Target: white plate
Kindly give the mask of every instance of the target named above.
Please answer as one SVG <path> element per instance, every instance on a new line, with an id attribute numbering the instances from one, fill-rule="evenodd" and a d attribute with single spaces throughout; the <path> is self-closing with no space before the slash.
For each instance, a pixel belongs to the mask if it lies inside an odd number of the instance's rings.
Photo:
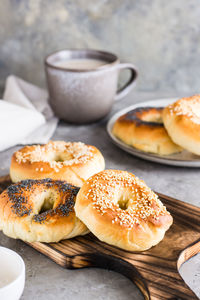
<path id="1" fill-rule="evenodd" d="M 187 167 L 200 167 L 200 156 L 195 155 L 185 150 L 180 153 L 169 155 L 163 156 L 155 154 L 147 153 L 139 150 L 133 147 L 127 145 L 123 142 L 113 135 L 112 130 L 114 124 L 117 119 L 122 115 L 138 107 L 144 107 L 148 106 L 163 107 L 177 100 L 178 98 L 169 98 L 167 99 L 159 99 L 135 104 L 124 109 L 115 114 L 108 122 L 107 127 L 107 131 L 113 142 L 122 149 L 127 152 L 133 155 L 144 159 L 147 160 L 155 162 L 169 165 Z"/>

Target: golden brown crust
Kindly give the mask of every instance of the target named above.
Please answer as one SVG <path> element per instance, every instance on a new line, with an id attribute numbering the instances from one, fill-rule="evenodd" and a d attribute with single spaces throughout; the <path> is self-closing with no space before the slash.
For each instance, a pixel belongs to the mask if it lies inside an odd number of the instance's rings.
<path id="1" fill-rule="evenodd" d="M 51 179 L 44 179 L 42 180 L 26 180 L 8 187 L 0 196 L 0 227 L 5 234 L 13 238 L 18 238 L 30 242 L 40 241 L 41 242 L 56 242 L 62 239 L 70 238 L 74 236 L 86 234 L 88 230 L 84 224 L 75 216 L 74 205 L 79 188 L 71 185 L 63 181 L 55 181 Z"/>
<path id="2" fill-rule="evenodd" d="M 156 195 L 146 186 L 144 182 L 140 180 L 132 174 L 124 171 L 112 170 L 105 170 L 93 176 L 86 181 L 80 190 L 77 197 L 75 208 L 76 215 L 84 222 L 91 232 L 101 240 L 108 243 L 130 251 L 143 251 L 158 243 L 163 239 L 165 232 L 171 225 L 173 219 Z"/>
<path id="3" fill-rule="evenodd" d="M 118 118 L 113 127 L 113 134 L 125 143 L 138 149 L 146 152 L 156 153 L 162 155 L 167 155 L 179 152 L 182 150 L 179 146 L 173 143 L 164 127 L 162 123 L 162 112 L 163 108 L 147 107 L 143 107 L 132 110 Z"/>
<path id="4" fill-rule="evenodd" d="M 105 165 L 104 159 L 100 151 L 96 147 L 84 144 L 79 142 L 75 143 L 58 141 L 54 141 L 42 146 L 38 145 L 28 146 L 22 148 L 14 153 L 11 160 L 10 175 L 13 182 L 17 182 L 26 179 L 36 179 L 51 178 L 57 180 L 65 180 L 70 183 L 81 187 L 85 180 L 94 174 L 104 169 Z"/>
<path id="5" fill-rule="evenodd" d="M 194 96 L 180 99 L 174 103 L 166 107 L 163 112 L 163 120 L 165 127 L 173 141 L 182 147 L 191 152 L 195 154 L 200 155 L 200 95 L 196 95 Z"/>

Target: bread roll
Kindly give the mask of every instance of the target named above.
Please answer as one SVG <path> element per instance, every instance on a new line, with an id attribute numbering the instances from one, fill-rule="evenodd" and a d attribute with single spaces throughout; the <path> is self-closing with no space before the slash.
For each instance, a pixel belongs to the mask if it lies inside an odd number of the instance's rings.
<path id="1" fill-rule="evenodd" d="M 77 216 L 88 228 L 94 235 L 102 241 L 126 250 L 133 251 L 142 251 L 146 250 L 160 242 L 171 225 L 173 221 L 172 217 L 158 198 L 158 196 L 140 180 L 132 174 L 125 171 L 111 170 L 105 170 L 89 178 L 81 188 L 77 196 L 75 207 L 75 211 Z"/>
<path id="2" fill-rule="evenodd" d="M 40 145 L 26 146 L 14 153 L 11 160 L 10 173 L 11 181 L 16 182 L 27 179 L 36 179 L 51 178 L 57 180 L 64 180 L 69 183 L 80 187 L 86 179 L 105 168 L 105 161 L 100 151 L 96 147 L 79 142 L 52 141 L 45 145 Z"/>
<path id="3" fill-rule="evenodd" d="M 195 154 L 200 155 L 200 95 L 196 95 L 194 96 L 180 99 L 174 103 L 166 107 L 163 112 L 163 119 L 164 125 L 168 133 L 173 141 L 180 146 L 185 149 Z"/>
<path id="4" fill-rule="evenodd" d="M 74 210 L 74 206 L 79 188 L 71 185 L 63 181 L 57 181 L 50 179 L 44 179 L 42 180 L 26 180 L 10 186 L 0 195 L 0 227 L 7 236 L 29 242 L 57 242 L 63 239 L 67 239 L 79 235 L 83 235 L 89 232 L 86 227 L 76 216 Z"/>
<path id="5" fill-rule="evenodd" d="M 118 118 L 113 127 L 113 134 L 118 138 L 128 145 L 132 146 L 140 150 L 161 155 L 168 155 L 182 151 L 182 148 L 174 143 L 169 136 L 163 125 L 162 120 L 162 112 L 163 108 L 151 107 L 143 107 L 132 110 Z"/>

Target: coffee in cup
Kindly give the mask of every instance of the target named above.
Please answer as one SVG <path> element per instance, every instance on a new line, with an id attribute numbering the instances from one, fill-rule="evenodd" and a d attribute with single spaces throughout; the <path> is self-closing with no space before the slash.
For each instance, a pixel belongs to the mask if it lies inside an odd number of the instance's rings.
<path id="1" fill-rule="evenodd" d="M 48 56 L 45 61 L 45 66 L 50 103 L 55 113 L 59 118 L 68 122 L 77 123 L 86 123 L 95 121 L 101 119 L 109 113 L 113 104 L 114 100 L 118 100 L 125 96 L 135 84 L 135 80 L 137 76 L 137 72 L 133 64 L 127 63 L 120 63 L 118 57 L 112 53 L 95 50 L 86 49 L 84 50 L 62 50 Z M 126 84 L 121 89 L 117 91 L 119 71 L 124 69 L 128 69 L 132 72 L 130 78 Z"/>

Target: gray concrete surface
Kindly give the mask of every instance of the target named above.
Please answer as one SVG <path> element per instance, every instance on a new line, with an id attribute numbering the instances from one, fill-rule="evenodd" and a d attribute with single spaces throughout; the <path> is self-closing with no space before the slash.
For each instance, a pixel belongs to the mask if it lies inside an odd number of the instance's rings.
<path id="1" fill-rule="evenodd" d="M 73 299 L 80 300 L 86 299 L 109 300 L 143 299 L 143 298 L 136 286 L 123 276 L 113 272 L 97 269 L 87 269 L 72 271 L 63 269 L 47 258 L 29 247 L 19 240 L 13 240 L 0 233 L 0 245 L 11 248 L 19 253 L 24 259 L 26 266 L 26 284 L 22 300 L 55 300 Z M 80 141 L 95 145 L 101 150 L 106 160 L 106 167 L 118 169 L 129 170 L 141 178 L 143 178 L 150 187 L 160 192 L 177 198 L 183 201 L 192 203 L 200 207 L 200 197 L 199 193 L 200 179 L 200 169 L 184 168 L 172 167 L 149 162 L 134 157 L 124 152 L 113 145 L 106 132 L 105 128 L 107 120 L 114 112 L 133 103 L 164 96 L 176 96 L 175 94 L 141 93 L 133 92 L 130 96 L 120 102 L 116 103 L 110 115 L 105 119 L 98 123 L 82 126 L 74 126 L 63 123 L 60 124 L 55 133 L 53 138 L 59 140 Z M 183 266 L 181 270 L 182 275 L 186 281 L 197 294 L 200 298 L 200 255 L 197 255 Z M 0 175 L 8 174 L 11 154 L 19 147 L 16 147 L 0 153 Z"/>
<path id="2" fill-rule="evenodd" d="M 48 54 L 61 48 L 96 48 L 116 52 L 123 61 L 130 61 L 138 67 L 140 74 L 137 89 L 149 91 L 155 90 L 192 91 L 199 91 L 200 66 L 200 6 L 198 0 L 171 0 L 167 1 L 159 0 L 117 0 L 113 1 L 105 0 L 45 0 L 0 0 L 0 85 L 2 85 L 7 75 L 12 73 L 34 83 L 44 85 L 43 59 Z"/>

